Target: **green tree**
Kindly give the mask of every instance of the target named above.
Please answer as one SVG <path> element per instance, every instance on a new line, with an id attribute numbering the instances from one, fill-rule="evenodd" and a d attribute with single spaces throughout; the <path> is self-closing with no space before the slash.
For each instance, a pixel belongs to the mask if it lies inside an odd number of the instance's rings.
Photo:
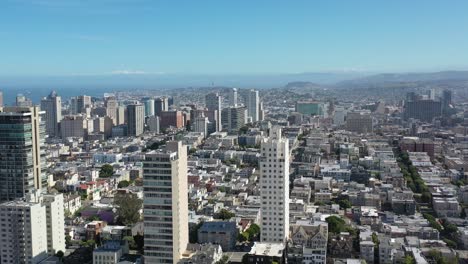
<path id="1" fill-rule="evenodd" d="M 72 240 L 70 235 L 66 235 L 65 238 L 65 244 L 67 248 L 71 245 L 71 240 Z"/>
<path id="2" fill-rule="evenodd" d="M 326 218 L 326 222 L 328 223 L 328 229 L 330 233 L 334 233 L 337 234 L 345 231 L 345 221 L 341 218 L 337 216 L 330 216 Z"/>
<path id="3" fill-rule="evenodd" d="M 238 234 L 237 239 L 240 243 L 241 242 L 249 241 L 250 237 L 249 238 L 249 233 L 247 232 L 242 232 Z"/>
<path id="4" fill-rule="evenodd" d="M 198 231 L 204 223 L 205 222 L 201 221 L 195 227 L 191 228 L 190 227 L 189 234 L 189 242 L 192 243 L 198 243 Z"/>
<path id="5" fill-rule="evenodd" d="M 104 164 L 101 168 L 99 173 L 99 177 L 103 178 L 107 178 L 111 177 L 114 173 L 114 169 L 112 165 L 108 164 Z"/>
<path id="6" fill-rule="evenodd" d="M 100 221 L 101 220 L 99 216 L 98 215 L 94 215 L 92 216 L 88 218 L 87 217 L 87 221 Z"/>
<path id="7" fill-rule="evenodd" d="M 245 231 L 249 234 L 248 235 L 249 240 L 257 240 L 259 238 L 260 232 L 260 227 L 256 224 L 251 224 L 249 228 Z"/>
<path id="8" fill-rule="evenodd" d="M 416 262 L 414 258 L 410 255 L 406 255 L 404 259 L 404 262 L 402 263 L 407 264 L 416 264 Z"/>
<path id="9" fill-rule="evenodd" d="M 223 255 L 219 261 L 215 262 L 215 264 L 227 264 L 229 259 L 230 258 L 226 255 Z"/>
<path id="10" fill-rule="evenodd" d="M 127 236 L 123 237 L 123 240 L 128 242 L 129 248 L 133 250 L 136 250 L 137 249 L 137 245 L 135 241 L 134 237 L 130 236 Z"/>
<path id="11" fill-rule="evenodd" d="M 222 208 L 224 209 L 222 209 L 216 214 L 215 214 L 214 218 L 218 219 L 227 220 L 232 219 L 230 218 L 235 217 L 235 214 L 226 209 Z"/>
<path id="12" fill-rule="evenodd" d="M 351 202 L 347 199 L 340 199 L 338 202 L 338 203 L 340 207 L 340 208 L 345 209 L 351 208 L 352 206 Z"/>
<path id="13" fill-rule="evenodd" d="M 119 194 L 114 197 L 114 205 L 116 206 L 117 212 L 118 221 L 125 225 L 131 225 L 137 223 L 140 219 L 140 211 L 142 207 L 143 201 L 133 194 Z"/>
<path id="14" fill-rule="evenodd" d="M 123 180 L 118 183 L 118 188 L 124 188 L 129 186 L 130 184 L 130 182 L 126 180 Z"/>

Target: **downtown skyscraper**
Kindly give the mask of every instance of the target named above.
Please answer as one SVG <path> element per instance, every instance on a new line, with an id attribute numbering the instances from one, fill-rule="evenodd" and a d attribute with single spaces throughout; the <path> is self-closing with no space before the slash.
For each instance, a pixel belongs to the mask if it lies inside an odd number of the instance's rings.
<path id="1" fill-rule="evenodd" d="M 260 113 L 260 101 L 259 92 L 256 90 L 250 90 L 247 95 L 246 102 L 246 104 L 248 115 L 251 119 L 251 122 L 256 122 L 260 120 L 259 111 Z"/>
<path id="2" fill-rule="evenodd" d="M 281 134 L 281 128 L 276 126 L 270 129 L 269 137 L 265 139 L 261 142 L 260 179 L 261 213 L 261 242 L 285 242 L 288 237 L 289 229 L 289 168 L 290 162 L 289 143 L 287 138 L 283 138 Z"/>
<path id="3" fill-rule="evenodd" d="M 145 239 L 144 243 L 145 247 L 145 263 L 178 263 L 187 246 L 188 241 L 188 198 L 187 175 L 187 148 L 179 141 L 170 141 L 164 150 L 157 150 L 149 152 L 145 156 L 143 177 L 144 181 L 144 227 Z"/>
<path id="4" fill-rule="evenodd" d="M 214 123 L 215 129 L 212 130 L 214 131 L 220 131 L 222 130 L 221 117 L 222 104 L 222 100 L 221 96 L 217 93 L 210 93 L 205 96 L 205 105 L 208 110 L 207 116 L 209 120 L 213 125 Z"/>
<path id="5" fill-rule="evenodd" d="M 45 154 L 42 149 L 44 138 L 44 128 L 40 116 L 44 114 L 37 105 L 34 107 L 8 107 L 0 108 L 0 202 L 8 201 L 23 197 L 34 189 L 41 189 L 45 181 L 42 177 L 44 176 L 43 171 L 45 167 L 40 158 Z"/>
<path id="6" fill-rule="evenodd" d="M 140 104 L 136 104 L 132 105 L 128 105 L 127 108 L 127 122 L 128 128 L 127 132 L 129 136 L 137 136 L 141 135 L 144 131 L 145 115 L 145 110 L 144 105 Z"/>
<path id="7" fill-rule="evenodd" d="M 60 137 L 60 133 L 59 128 L 60 122 L 62 119 L 62 106 L 61 97 L 57 95 L 55 91 L 52 91 L 49 95 L 41 100 L 41 110 L 45 112 L 44 117 L 46 132 L 50 137 Z"/>

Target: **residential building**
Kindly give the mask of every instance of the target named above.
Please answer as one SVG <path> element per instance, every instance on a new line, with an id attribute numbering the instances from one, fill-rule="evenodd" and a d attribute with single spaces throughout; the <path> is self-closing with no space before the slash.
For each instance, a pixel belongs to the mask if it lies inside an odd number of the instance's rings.
<path id="1" fill-rule="evenodd" d="M 195 117 L 194 121 L 193 122 L 193 132 L 196 132 L 203 133 L 203 137 L 206 138 L 208 135 L 208 130 L 209 122 L 208 117 L 206 117 L 202 114 L 201 116 Z"/>
<path id="2" fill-rule="evenodd" d="M 285 247 L 283 243 L 255 242 L 249 253 L 247 254 L 246 258 L 246 262 L 241 263 L 254 264 L 265 264 L 276 263 L 281 264 L 286 263 L 285 258 Z"/>
<path id="3" fill-rule="evenodd" d="M 281 128 L 277 126 L 271 128 L 269 137 L 265 139 L 261 142 L 261 159 L 259 163 L 260 171 L 260 179 L 261 213 L 261 242 L 285 242 L 288 237 L 289 231 L 289 166 L 290 162 L 289 141 L 287 138 L 283 138 L 281 134 Z"/>
<path id="4" fill-rule="evenodd" d="M 149 152 L 145 156 L 143 177 L 144 181 L 144 203 L 145 263 L 177 263 L 186 249 L 188 242 L 188 202 L 187 195 L 188 191 L 187 182 L 187 148 L 178 141 L 169 141 L 165 150 L 158 150 Z"/>
<path id="5" fill-rule="evenodd" d="M 120 263 L 120 260 L 123 255 L 128 253 L 128 245 L 125 243 L 120 242 L 122 241 L 116 241 L 112 240 L 106 242 L 103 246 L 96 248 L 93 252 L 93 264 L 115 264 Z"/>
<path id="6" fill-rule="evenodd" d="M 206 107 L 208 110 L 209 114 L 205 115 L 209 118 L 209 121 L 215 124 L 215 126 L 216 130 L 212 132 L 221 131 L 222 129 L 221 118 L 222 100 L 221 96 L 217 93 L 211 93 L 205 96 L 205 103 Z"/>
<path id="7" fill-rule="evenodd" d="M 59 251 L 65 251 L 65 234 L 63 198 L 62 194 L 54 194 L 42 195 L 37 191 L 31 191 L 24 198 L 6 202 L 0 204 L 0 224 L 6 228 L 0 229 L 0 235 L 3 239 L 0 240 L 1 258 L 1 263 L 39 263 L 50 255 L 52 255 Z"/>
<path id="8" fill-rule="evenodd" d="M 170 127 L 177 128 L 182 128 L 184 125 L 182 112 L 180 111 L 164 111 L 159 113 L 160 121 L 160 129 L 166 129 Z"/>
<path id="9" fill-rule="evenodd" d="M 417 99 L 415 100 L 410 100 L 405 102 L 404 109 L 404 119 L 407 120 L 411 118 L 426 122 L 432 122 L 433 119 L 441 116 L 441 101 L 427 100 Z"/>
<path id="10" fill-rule="evenodd" d="M 371 115 L 370 111 L 353 111 L 346 114 L 346 125 L 345 129 L 349 131 L 364 134 L 373 132 L 373 119 Z"/>
<path id="11" fill-rule="evenodd" d="M 65 252 L 65 237 L 64 202 L 64 198 L 63 194 L 59 193 L 60 194 L 44 194 L 42 197 L 42 202 L 45 206 L 46 213 L 47 229 L 47 234 L 48 254 L 53 255 L 60 251 Z"/>
<path id="12" fill-rule="evenodd" d="M 117 111 L 118 107 L 118 103 L 115 97 L 114 96 L 110 96 L 105 98 L 105 104 L 107 116 L 109 116 L 112 120 L 114 125 L 117 125 L 122 123 L 118 123 Z"/>
<path id="13" fill-rule="evenodd" d="M 328 228 L 328 224 L 324 222 L 317 222 L 317 223 L 301 220 L 296 223 L 291 225 L 291 233 L 290 244 L 288 254 L 288 260 L 293 260 L 287 262 L 297 262 L 307 264 L 325 264 L 327 255 Z"/>
<path id="14" fill-rule="evenodd" d="M 202 226 L 198 230 L 198 243 L 204 244 L 208 243 L 215 244 L 219 244 L 222 248 L 223 251 L 233 251 L 239 232 L 237 227 L 236 222 L 219 221 L 214 221 L 210 222 L 204 222 Z"/>
<path id="15" fill-rule="evenodd" d="M 149 131 L 157 133 L 160 133 L 160 117 L 154 115 L 152 116 L 147 117 L 146 121 Z"/>
<path id="16" fill-rule="evenodd" d="M 64 139 L 71 137 L 85 138 L 86 134 L 87 125 L 87 121 L 84 117 L 83 115 L 67 115 L 69 116 L 64 116 L 63 120 L 61 122 L 61 138 Z"/>
<path id="17" fill-rule="evenodd" d="M 237 131 L 243 126 L 247 123 L 247 109 L 244 107 L 238 106 L 240 107 L 233 107 L 223 108 L 221 116 L 222 116 L 221 120 L 223 129 L 225 131 L 233 132 Z"/>
<path id="18" fill-rule="evenodd" d="M 169 111 L 169 105 L 168 98 L 164 97 L 159 97 L 161 98 L 156 98 L 154 103 L 155 103 L 154 107 L 154 111 L 155 115 L 161 116 L 159 115 L 162 114 L 160 113 Z"/>

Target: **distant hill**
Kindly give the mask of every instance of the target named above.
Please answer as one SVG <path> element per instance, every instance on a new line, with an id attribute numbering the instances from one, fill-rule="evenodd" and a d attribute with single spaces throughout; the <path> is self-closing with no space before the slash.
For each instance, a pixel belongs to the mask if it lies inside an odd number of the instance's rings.
<path id="1" fill-rule="evenodd" d="M 285 88 L 288 89 L 308 89 L 319 88 L 321 85 L 311 82 L 303 81 L 297 81 L 293 82 L 290 82 L 285 85 Z"/>
<path id="2" fill-rule="evenodd" d="M 365 77 L 343 81 L 337 83 L 336 86 L 340 87 L 345 86 L 368 85 L 390 83 L 397 83 L 401 82 L 405 83 L 410 82 L 422 82 L 445 81 L 454 81 L 452 80 L 463 81 L 468 80 L 468 71 L 440 71 L 442 72 L 422 73 L 389 73 L 373 75 Z"/>

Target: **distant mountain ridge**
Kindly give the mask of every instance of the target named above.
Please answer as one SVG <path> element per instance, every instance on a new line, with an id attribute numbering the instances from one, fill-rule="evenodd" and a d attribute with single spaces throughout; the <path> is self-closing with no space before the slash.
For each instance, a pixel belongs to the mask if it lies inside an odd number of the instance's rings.
<path id="1" fill-rule="evenodd" d="M 413 73 L 390 73 L 378 74 L 355 79 L 348 80 L 342 81 L 337 83 L 336 86 L 359 85 L 380 84 L 385 83 L 408 82 L 424 82 L 431 81 L 454 80 L 461 81 L 468 80 L 468 71 L 441 71 L 439 72 Z"/>

